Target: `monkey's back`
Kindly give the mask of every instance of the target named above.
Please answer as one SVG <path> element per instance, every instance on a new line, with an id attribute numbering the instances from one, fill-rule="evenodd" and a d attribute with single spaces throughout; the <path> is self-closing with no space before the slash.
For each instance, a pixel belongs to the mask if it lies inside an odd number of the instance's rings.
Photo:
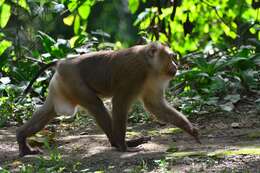
<path id="1" fill-rule="evenodd" d="M 94 91 L 99 95 L 105 97 L 109 97 L 113 95 L 117 91 L 131 88 L 135 89 L 140 88 L 147 75 L 148 67 L 145 61 L 144 57 L 142 57 L 140 53 L 132 49 L 126 49 L 119 51 L 104 51 L 89 53 L 80 56 L 76 58 L 64 60 L 64 61 L 59 63 L 59 68 L 57 69 L 60 74 L 64 76 L 70 76 L 70 74 L 64 74 L 69 70 L 61 70 L 64 69 L 72 68 L 76 67 L 75 71 L 76 70 L 83 81 L 83 83 Z"/>

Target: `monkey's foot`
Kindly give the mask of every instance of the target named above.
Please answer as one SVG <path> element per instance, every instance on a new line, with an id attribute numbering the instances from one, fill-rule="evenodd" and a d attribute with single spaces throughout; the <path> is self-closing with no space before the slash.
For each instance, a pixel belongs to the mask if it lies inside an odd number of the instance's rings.
<path id="1" fill-rule="evenodd" d="M 151 136 L 144 136 L 146 137 L 141 137 L 139 138 L 126 141 L 127 146 L 130 147 L 136 147 L 142 144 L 146 143 L 151 140 Z"/>
<path id="2" fill-rule="evenodd" d="M 28 147 L 24 147 L 26 148 L 20 149 L 19 154 L 20 157 L 22 157 L 26 155 L 32 155 L 43 154 L 42 150 L 38 149 L 40 148 L 31 149 Z"/>

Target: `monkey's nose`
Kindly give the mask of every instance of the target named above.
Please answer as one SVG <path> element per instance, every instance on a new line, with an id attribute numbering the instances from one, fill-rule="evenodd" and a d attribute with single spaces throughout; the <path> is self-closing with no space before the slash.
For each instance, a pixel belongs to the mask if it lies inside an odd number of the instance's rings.
<path id="1" fill-rule="evenodd" d="M 172 61 L 171 65 L 170 63 L 169 66 L 169 71 L 168 71 L 170 76 L 175 76 L 177 72 L 177 68 L 178 69 L 176 64 Z"/>
<path id="2" fill-rule="evenodd" d="M 178 65 L 173 61 L 172 60 L 172 64 L 177 72 L 178 69 Z"/>

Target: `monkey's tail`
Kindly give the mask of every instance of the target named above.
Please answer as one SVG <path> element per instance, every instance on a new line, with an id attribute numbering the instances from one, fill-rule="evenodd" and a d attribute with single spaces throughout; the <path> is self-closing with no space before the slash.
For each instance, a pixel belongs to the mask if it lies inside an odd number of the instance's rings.
<path id="1" fill-rule="evenodd" d="M 53 61 L 47 64 L 38 71 L 38 72 L 30 82 L 29 84 L 24 91 L 23 94 L 24 95 L 28 94 L 31 90 L 33 83 L 36 81 L 38 77 L 44 73 L 44 71 L 54 66 L 56 66 L 56 65 L 58 61 L 59 60 L 54 60 L 56 61 Z"/>

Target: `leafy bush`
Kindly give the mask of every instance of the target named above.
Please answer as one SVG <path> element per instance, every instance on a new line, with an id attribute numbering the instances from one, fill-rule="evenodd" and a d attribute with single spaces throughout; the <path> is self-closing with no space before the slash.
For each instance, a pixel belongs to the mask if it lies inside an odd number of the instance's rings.
<path id="1" fill-rule="evenodd" d="M 187 97 L 191 98 L 189 106 L 184 109 L 188 112 L 190 111 L 195 107 L 199 107 L 204 104 L 218 106 L 225 110 L 232 110 L 232 105 L 241 99 L 240 94 L 245 94 L 249 92 L 254 92 L 260 89 L 260 74 L 259 70 L 260 65 L 259 60 L 260 54 L 255 52 L 255 48 L 251 46 L 241 46 L 240 48 L 236 48 L 223 51 L 215 48 L 211 48 L 207 51 L 195 53 L 183 57 L 181 67 L 183 67 L 177 77 L 172 83 L 172 90 L 174 90 L 182 96 L 187 104 Z M 218 104 L 221 99 L 222 103 Z"/>
<path id="2" fill-rule="evenodd" d="M 257 8 L 254 7 L 255 3 L 254 1 L 236 0 L 210 1 L 201 0 L 163 1 L 152 1 L 144 0 L 140 2 L 136 0 L 129 0 L 129 8 L 132 13 L 138 15 L 134 24 L 139 28 L 139 34 L 149 40 L 159 40 L 162 42 L 167 43 L 175 50 L 182 54 L 203 49 L 210 41 L 222 48 L 228 48 L 231 44 L 239 45 L 251 43 L 259 47 L 260 32 L 258 31 L 259 25 Z"/>
<path id="3" fill-rule="evenodd" d="M 150 120 L 150 116 L 149 116 L 148 112 L 145 111 L 142 104 L 139 102 L 135 102 L 133 105 L 129 114 L 129 121 L 135 123 L 140 122 L 138 123 L 145 122 L 146 122 Z"/>
<path id="4" fill-rule="evenodd" d="M 23 98 L 19 97 L 21 92 L 23 91 L 24 86 L 20 86 L 14 85 L 9 83 L 10 79 L 7 77 L 3 77 L 1 78 L 0 79 L 0 108 L 1 106 L 0 112 L 1 116 L 0 117 L 0 127 L 7 125 L 8 120 L 13 120 L 11 121 L 21 123 L 23 122 L 23 120 L 27 119 L 30 114 L 32 113 L 33 107 L 34 106 L 36 105 L 39 100 L 35 98 L 27 98 L 21 99 Z"/>

